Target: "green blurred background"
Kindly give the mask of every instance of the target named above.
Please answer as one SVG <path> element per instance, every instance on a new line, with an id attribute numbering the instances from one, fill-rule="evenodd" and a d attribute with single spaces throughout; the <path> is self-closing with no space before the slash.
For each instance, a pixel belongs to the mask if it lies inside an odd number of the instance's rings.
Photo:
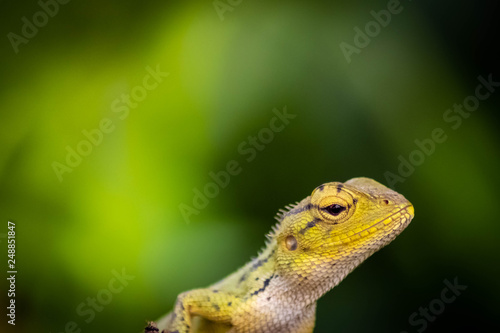
<path id="1" fill-rule="evenodd" d="M 212 2 L 132 1 L 74 1 L 59 5 L 59 11 L 15 52 L 7 36 L 11 32 L 21 36 L 24 15 L 30 22 L 41 7 L 36 1 L 2 1 L 0 87 L 0 239 L 2 276 L 7 276 L 7 221 L 16 222 L 17 248 L 16 327 L 9 326 L 2 310 L 1 332 L 64 332 L 70 322 L 83 332 L 139 332 L 147 319 L 155 319 L 170 309 L 178 292 L 210 284 L 235 270 L 260 250 L 278 208 L 307 196 L 318 184 L 366 175 L 388 185 L 387 172 L 397 173 L 400 155 L 406 158 L 417 149 L 415 141 L 430 138 L 434 128 L 442 128 L 448 137 L 403 181 L 394 186 L 415 205 L 416 217 L 409 227 L 395 242 L 372 257 L 319 302 L 316 332 L 416 332 L 423 325 L 410 325 L 408 317 L 440 296 L 446 279 L 469 287 L 426 327 L 426 332 L 491 332 L 497 330 L 500 294 L 498 194 L 500 158 L 499 121 L 500 91 L 494 92 L 455 130 L 442 114 L 474 93 L 480 75 L 500 81 L 497 64 L 498 26 L 495 2 L 403 1 L 401 11 L 348 63 L 339 45 L 344 42 L 354 45 L 355 28 L 374 20 L 369 11 L 387 9 L 387 1 L 299 2 L 243 1 L 219 16 Z M 223 170 L 230 159 L 239 161 L 242 171 L 187 224 L 179 209 L 181 202 L 191 206 L 195 188 L 202 189 L 211 179 L 208 173 Z M 237 147 L 267 127 L 275 109 L 285 108 L 296 117 L 249 163 Z M 82 131 L 97 129 L 102 119 L 109 119 L 114 126 L 81 162 L 59 180 L 52 163 L 65 164 L 68 146 L 74 149 L 86 138 Z M 170 74 L 123 118 L 113 110 L 112 103 L 142 84 L 148 66 Z M 114 273 L 123 271 L 132 277 L 120 293 L 107 292 Z M 104 301 L 92 317 L 76 309 L 90 309 L 86 302 L 98 296 Z M 1 307 L 7 307 L 7 283 L 1 278 Z"/>

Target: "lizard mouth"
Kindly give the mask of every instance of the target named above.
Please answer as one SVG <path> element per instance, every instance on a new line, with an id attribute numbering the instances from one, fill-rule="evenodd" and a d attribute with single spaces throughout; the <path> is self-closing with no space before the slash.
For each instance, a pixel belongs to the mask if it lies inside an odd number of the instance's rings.
<path id="1" fill-rule="evenodd" d="M 414 208 L 411 204 L 399 210 L 371 226 L 364 229 L 354 234 L 354 235 L 367 236 L 366 233 L 370 234 L 382 229 L 389 229 L 384 226 L 391 226 L 396 223 L 399 227 L 409 223 L 412 219 L 414 215 Z M 395 229 L 393 226 L 391 229 Z"/>
<path id="2" fill-rule="evenodd" d="M 394 237 L 398 235 L 410 222 L 414 215 L 414 210 L 413 205 L 409 204 L 374 224 L 362 229 L 351 230 L 345 233 L 344 237 L 337 236 L 333 243 L 336 245 L 351 243 L 381 231 L 394 231 Z"/>

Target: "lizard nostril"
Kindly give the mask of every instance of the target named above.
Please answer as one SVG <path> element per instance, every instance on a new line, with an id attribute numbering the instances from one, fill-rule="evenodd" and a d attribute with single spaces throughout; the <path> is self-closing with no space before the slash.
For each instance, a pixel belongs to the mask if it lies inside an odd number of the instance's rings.
<path id="1" fill-rule="evenodd" d="M 382 200 L 382 203 L 385 205 L 389 205 L 390 203 L 390 201 L 386 199 Z"/>

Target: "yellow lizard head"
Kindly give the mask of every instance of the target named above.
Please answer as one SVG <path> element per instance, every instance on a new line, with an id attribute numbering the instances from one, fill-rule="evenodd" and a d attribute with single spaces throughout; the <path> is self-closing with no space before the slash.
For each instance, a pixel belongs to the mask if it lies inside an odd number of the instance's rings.
<path id="1" fill-rule="evenodd" d="M 354 178 L 344 183 L 336 182 L 327 183 L 316 188 L 311 195 L 289 210 L 278 215 L 280 222 L 274 232 L 277 247 L 276 262 L 277 269 L 282 276 L 288 276 L 293 284 L 298 283 L 314 287 L 319 283 L 325 282 L 331 288 L 338 284 L 345 276 L 369 256 L 392 241 L 410 222 L 414 215 L 413 205 L 400 194 L 369 178 Z"/>

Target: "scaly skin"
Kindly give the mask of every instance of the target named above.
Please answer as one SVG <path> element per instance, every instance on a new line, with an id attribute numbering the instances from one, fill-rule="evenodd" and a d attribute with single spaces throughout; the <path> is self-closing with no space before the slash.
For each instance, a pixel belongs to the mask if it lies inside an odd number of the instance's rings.
<path id="1" fill-rule="evenodd" d="M 402 232 L 414 216 L 413 205 L 401 195 L 371 179 L 365 178 L 354 178 L 344 183 L 332 182 L 317 187 L 310 196 L 286 210 L 281 210 L 277 217 L 279 222 L 268 236 L 266 246 L 258 257 L 221 281 L 207 288 L 188 291 L 179 295 L 173 311 L 158 322 L 159 332 L 174 333 L 223 333 L 312 333 L 314 327 L 316 303 L 319 298 L 342 281 L 350 272 L 376 251 L 388 244 Z"/>

